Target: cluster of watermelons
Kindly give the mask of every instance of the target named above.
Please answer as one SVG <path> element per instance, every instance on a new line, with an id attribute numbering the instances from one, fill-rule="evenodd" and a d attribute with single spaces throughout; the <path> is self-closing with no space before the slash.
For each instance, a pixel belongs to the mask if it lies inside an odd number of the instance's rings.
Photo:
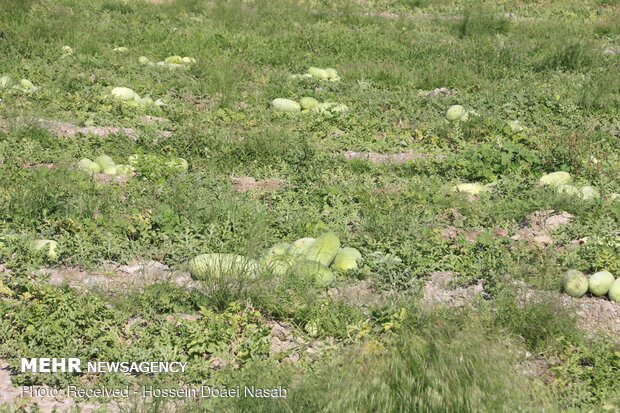
<path id="1" fill-rule="evenodd" d="M 316 67 L 310 67 L 307 72 L 301 75 L 293 75 L 292 78 L 311 78 L 319 80 L 335 81 L 339 81 L 340 77 L 335 69 L 331 68 L 326 68 L 324 69 Z"/>
<path id="2" fill-rule="evenodd" d="M 312 113 L 327 117 L 333 117 L 348 111 L 348 107 L 344 104 L 333 102 L 319 102 L 316 98 L 305 96 L 298 101 L 282 98 L 276 98 L 270 104 L 277 110 L 294 113 L 298 112 L 305 113 Z M 311 78 L 319 80 L 335 81 L 339 81 L 340 77 L 335 69 L 331 68 L 324 69 L 315 67 L 310 67 L 306 73 L 302 75 L 293 75 L 294 78 Z"/>
<path id="3" fill-rule="evenodd" d="M 572 177 L 568 172 L 562 171 L 558 171 L 542 176 L 540 179 L 539 184 L 550 188 L 559 194 L 563 194 L 573 196 L 580 198 L 584 201 L 591 202 L 595 202 L 601 199 L 600 191 L 596 188 L 589 185 L 584 185 L 578 188 L 578 187 L 571 185 L 572 181 Z M 611 194 L 608 199 L 613 202 L 620 197 L 620 194 Z"/>
<path id="4" fill-rule="evenodd" d="M 613 274 L 608 271 L 600 271 L 587 277 L 580 271 L 574 269 L 570 269 L 564 273 L 562 280 L 564 292 L 573 297 L 581 297 L 588 292 L 595 296 L 603 297 L 607 295 L 611 301 L 620 302 L 620 278 L 616 279 Z"/>
<path id="5" fill-rule="evenodd" d="M 170 158 L 149 154 L 134 154 L 129 156 L 127 165 L 116 164 L 112 158 L 105 154 L 97 157 L 94 161 L 87 158 L 80 160 L 78 164 L 78 169 L 88 173 L 104 173 L 108 175 L 130 175 L 135 172 L 139 173 L 146 169 L 165 169 L 173 172 L 184 173 L 188 171 L 188 163 L 185 159 L 178 157 Z"/>
<path id="6" fill-rule="evenodd" d="M 335 279 L 334 272 L 344 272 L 357 269 L 363 256 L 357 249 L 349 247 L 341 248 L 340 240 L 335 234 L 329 233 L 316 238 L 303 238 L 291 243 L 279 243 L 269 248 L 258 261 L 241 255 L 215 253 L 198 255 L 189 261 L 189 269 L 192 276 L 198 280 L 220 279 L 228 274 L 234 275 L 241 273 L 254 278 L 262 271 L 267 271 L 274 275 L 281 277 L 298 277 L 321 288 L 331 285 Z"/>
<path id="7" fill-rule="evenodd" d="M 5 75 L 0 77 L 0 90 L 14 91 L 28 94 L 36 91 L 40 88 L 36 86 L 29 80 L 27 79 L 22 79 L 18 82 L 15 82 L 11 76 Z"/>
<path id="8" fill-rule="evenodd" d="M 156 67 L 162 67 L 170 69 L 180 69 L 187 68 L 191 64 L 196 63 L 196 59 L 192 57 L 187 56 L 183 57 L 176 55 L 167 57 L 164 61 L 160 61 L 156 63 L 152 61 L 146 56 L 140 56 L 138 60 L 140 64 Z"/>
<path id="9" fill-rule="evenodd" d="M 126 87 L 117 87 L 112 89 L 111 96 L 117 99 L 130 106 L 146 107 L 153 106 L 159 107 L 161 106 L 165 106 L 165 103 L 160 99 L 154 100 L 148 95 L 144 97 L 141 97 L 135 92 L 131 89 Z"/>
<path id="10" fill-rule="evenodd" d="M 539 181 L 539 185 L 547 187 L 559 194 L 564 194 L 577 197 L 586 202 L 595 202 L 601 199 L 601 195 L 598 189 L 589 185 L 585 185 L 578 187 L 571 185 L 572 179 L 571 175 L 567 172 L 563 171 L 557 171 L 542 176 Z M 454 186 L 452 189 L 457 192 L 463 192 L 474 195 L 489 191 L 495 183 L 494 182 L 485 185 L 478 183 L 464 183 Z M 613 193 L 609 195 L 608 200 L 612 204 L 620 199 L 620 194 Z"/>
<path id="11" fill-rule="evenodd" d="M 276 109 L 287 112 L 298 112 L 305 113 L 309 112 L 328 117 L 332 117 L 348 111 L 348 107 L 346 105 L 332 102 L 320 102 L 316 99 L 311 97 L 303 97 L 297 102 L 289 99 L 279 98 L 274 99 L 270 104 Z"/>
<path id="12" fill-rule="evenodd" d="M 107 155 L 103 154 L 93 160 L 86 158 L 79 161 L 78 165 L 78 169 L 88 173 L 103 173 L 107 175 L 128 175 L 132 173 L 133 169 L 128 165 L 116 164 L 112 158 Z"/>

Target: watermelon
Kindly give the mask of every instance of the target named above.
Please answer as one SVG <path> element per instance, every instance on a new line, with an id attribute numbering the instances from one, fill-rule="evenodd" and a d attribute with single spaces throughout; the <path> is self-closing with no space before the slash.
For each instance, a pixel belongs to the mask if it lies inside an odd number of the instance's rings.
<path id="1" fill-rule="evenodd" d="M 611 273 L 607 271 L 600 271 L 590 276 L 588 283 L 589 283 L 589 291 L 594 295 L 599 296 L 603 296 L 608 293 L 611 286 L 615 279 Z"/>
<path id="2" fill-rule="evenodd" d="M 563 278 L 562 277 L 564 291 L 569 295 L 575 297 L 580 297 L 584 295 L 588 290 L 589 285 L 588 280 L 583 273 L 579 271 L 574 269 L 570 269 L 564 273 Z"/>
<path id="3" fill-rule="evenodd" d="M 333 272 L 326 266 L 318 262 L 310 260 L 305 260 L 297 263 L 292 267 L 291 272 L 295 275 L 311 283 L 320 288 L 329 286 L 335 279 Z"/>
<path id="4" fill-rule="evenodd" d="M 478 183 L 463 183 L 465 184 L 460 184 L 454 187 L 453 188 L 454 191 L 467 193 L 471 195 L 477 195 L 483 192 L 490 190 L 486 187 Z"/>
<path id="5" fill-rule="evenodd" d="M 308 73 L 313 77 L 321 80 L 325 80 L 329 79 L 329 75 L 327 71 L 323 69 L 315 67 L 311 67 L 308 69 Z"/>
<path id="6" fill-rule="evenodd" d="M 117 87 L 113 89 L 112 88 L 111 95 L 123 101 L 128 101 L 133 100 L 135 96 L 135 92 L 132 89 L 124 87 Z"/>
<path id="7" fill-rule="evenodd" d="M 324 69 L 327 74 L 329 80 L 334 81 L 340 80 L 340 77 L 335 69 L 331 68 L 327 68 L 325 69 Z"/>
<path id="8" fill-rule="evenodd" d="M 310 246 L 315 240 L 315 238 L 302 238 L 297 240 L 292 244 L 292 245 L 288 252 L 291 255 L 304 255 Z"/>
<path id="9" fill-rule="evenodd" d="M 579 189 L 571 185 L 565 184 L 561 185 L 560 185 L 555 188 L 557 193 L 562 194 L 573 196 L 577 196 L 581 197 L 581 193 Z"/>
<path id="10" fill-rule="evenodd" d="M 597 189 L 591 186 L 582 186 L 584 187 L 580 188 L 581 197 L 584 201 L 591 202 L 595 201 L 601 198 L 600 193 Z"/>
<path id="11" fill-rule="evenodd" d="M 620 278 L 619 278 L 614 281 L 610 287 L 608 292 L 608 296 L 612 301 L 616 302 L 620 302 Z"/>
<path id="12" fill-rule="evenodd" d="M 347 247 L 340 250 L 334 259 L 333 263 L 331 265 L 331 269 L 337 271 L 343 271 L 354 270 L 358 268 L 358 264 L 362 257 L 361 253 L 355 248 Z"/>
<path id="13" fill-rule="evenodd" d="M 10 76 L 6 75 L 1 77 L 0 78 L 0 88 L 5 88 L 9 87 L 13 84 L 13 80 Z"/>
<path id="14" fill-rule="evenodd" d="M 539 185 L 548 185 L 552 187 L 557 187 L 561 185 L 565 185 L 571 183 L 572 179 L 571 175 L 567 172 L 563 171 L 559 171 L 543 175 L 539 180 Z"/>
<path id="15" fill-rule="evenodd" d="M 291 249 L 292 245 L 288 243 L 280 243 L 273 245 L 265 254 L 265 256 L 286 255 L 290 249 Z"/>
<path id="16" fill-rule="evenodd" d="M 98 173 L 101 171 L 101 167 L 95 162 L 87 158 L 83 158 L 85 159 L 80 160 L 78 164 L 78 169 L 85 172 L 92 173 Z"/>
<path id="17" fill-rule="evenodd" d="M 181 158 L 176 158 L 167 162 L 166 165 L 172 169 L 180 173 L 186 173 L 188 170 L 188 163 L 185 159 Z"/>
<path id="18" fill-rule="evenodd" d="M 154 103 L 153 99 L 151 97 L 147 96 L 140 99 L 134 99 L 142 106 L 152 106 Z"/>
<path id="19" fill-rule="evenodd" d="M 288 99 L 280 98 L 276 98 L 270 103 L 273 107 L 279 110 L 289 112 L 300 112 L 301 108 L 300 104 L 292 100 Z"/>
<path id="20" fill-rule="evenodd" d="M 133 172 L 133 168 L 131 166 L 127 165 L 116 165 L 116 174 L 119 175 L 129 175 Z"/>
<path id="21" fill-rule="evenodd" d="M 300 105 L 303 110 L 310 110 L 314 108 L 315 106 L 319 104 L 318 100 L 314 98 L 310 97 L 303 97 L 299 102 Z"/>
<path id="22" fill-rule="evenodd" d="M 464 120 L 463 118 L 465 117 L 467 113 L 462 105 L 453 105 L 447 110 L 446 115 L 446 119 L 450 121 Z"/>
<path id="23" fill-rule="evenodd" d="M 104 154 L 99 156 L 94 160 L 100 167 L 102 171 L 111 167 L 115 165 L 115 162 L 108 156 Z"/>
<path id="24" fill-rule="evenodd" d="M 275 275 L 280 277 L 286 275 L 290 268 L 295 264 L 295 260 L 292 256 L 286 255 L 273 255 L 271 256 L 266 256 L 261 259 L 261 268 L 263 268 Z"/>
<path id="25" fill-rule="evenodd" d="M 32 246 L 33 250 L 40 252 L 44 252 L 48 260 L 54 261 L 58 258 L 58 254 L 57 250 L 58 243 L 52 240 L 48 240 L 39 240 L 34 242 Z"/>
<path id="26" fill-rule="evenodd" d="M 321 236 L 311 243 L 304 255 L 308 260 L 315 261 L 327 266 L 331 265 L 331 264 L 338 253 L 340 248 L 340 240 L 334 233 L 329 233 Z"/>
<path id="27" fill-rule="evenodd" d="M 164 61 L 166 63 L 181 64 L 185 63 L 183 62 L 183 58 L 180 56 L 174 55 L 176 56 L 171 56 L 166 58 Z"/>
<path id="28" fill-rule="evenodd" d="M 253 278 L 258 274 L 260 268 L 258 262 L 252 259 L 241 255 L 222 253 L 209 253 L 207 254 L 201 254 L 193 258 L 189 262 L 189 270 L 191 275 L 198 280 L 219 280 L 229 276 L 235 277 L 239 275 L 244 275 Z"/>
<path id="29" fill-rule="evenodd" d="M 109 175 L 116 175 L 117 173 L 117 168 L 115 165 L 111 165 L 111 166 L 106 167 L 103 171 L 104 174 Z"/>
<path id="30" fill-rule="evenodd" d="M 521 132 L 524 128 L 523 127 L 518 120 L 513 120 L 515 121 L 508 121 L 506 124 L 509 131 L 514 134 Z"/>
<path id="31" fill-rule="evenodd" d="M 328 117 L 332 117 L 338 114 L 348 111 L 348 107 L 345 105 L 332 102 L 327 102 L 323 103 L 319 103 L 311 110 L 315 113 Z"/>

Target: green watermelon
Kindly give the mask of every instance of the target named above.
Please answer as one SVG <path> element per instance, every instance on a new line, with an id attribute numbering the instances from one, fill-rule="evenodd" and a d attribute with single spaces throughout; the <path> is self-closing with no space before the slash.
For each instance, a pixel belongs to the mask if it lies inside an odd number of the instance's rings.
<path id="1" fill-rule="evenodd" d="M 59 257 L 57 250 L 58 242 L 51 240 L 38 240 L 33 243 L 32 248 L 34 251 L 44 252 L 48 260 L 54 261 Z"/>
<path id="2" fill-rule="evenodd" d="M 313 76 L 313 77 L 321 80 L 325 80 L 329 79 L 329 74 L 326 70 L 319 68 L 315 67 L 311 67 L 308 69 L 308 73 Z"/>
<path id="3" fill-rule="evenodd" d="M 273 245 L 265 254 L 265 256 L 286 255 L 290 249 L 291 249 L 292 245 L 288 243 L 280 243 Z"/>
<path id="4" fill-rule="evenodd" d="M 453 105 L 447 110 L 446 114 L 446 118 L 448 121 L 452 121 L 463 120 L 463 119 L 467 114 L 467 113 L 463 106 L 459 105 Z"/>
<path id="5" fill-rule="evenodd" d="M 550 173 L 542 176 L 539 181 L 539 185 L 548 185 L 553 187 L 557 187 L 561 185 L 565 185 L 571 183 L 572 179 L 571 175 L 567 172 L 563 171 L 558 171 L 556 172 Z"/>
<path id="6" fill-rule="evenodd" d="M 600 271 L 592 275 L 591 275 L 588 281 L 589 285 L 589 291 L 594 295 L 599 296 L 603 296 L 608 293 L 611 286 L 615 279 L 611 273 L 607 271 Z"/>
<path id="7" fill-rule="evenodd" d="M 616 302 L 620 302 L 620 278 L 619 278 L 614 281 L 609 289 L 608 293 L 608 297 L 613 301 Z"/>
<path id="8" fill-rule="evenodd" d="M 334 259 L 333 263 L 331 265 L 331 269 L 337 271 L 345 271 L 357 269 L 359 261 L 361 261 L 362 257 L 361 253 L 355 248 L 348 247 L 340 250 Z"/>
<path id="9" fill-rule="evenodd" d="M 290 99 L 276 98 L 270 103 L 273 107 L 279 110 L 289 112 L 300 112 L 301 108 L 300 104 Z"/>
<path id="10" fill-rule="evenodd" d="M 299 103 L 302 109 L 305 110 L 310 110 L 314 108 L 315 106 L 319 104 L 318 100 L 314 98 L 310 97 L 304 97 L 300 99 Z"/>
<path id="11" fill-rule="evenodd" d="M 320 288 L 326 287 L 333 283 L 335 278 L 333 272 L 326 266 L 318 262 L 310 260 L 304 260 L 306 261 L 301 261 L 295 264 L 291 271 L 295 275 L 307 281 L 311 282 L 316 286 Z"/>
<path id="12" fill-rule="evenodd" d="M 292 244 L 292 245 L 288 252 L 291 255 L 304 255 L 310 246 L 315 240 L 315 238 L 302 238 L 297 240 Z"/>
<path id="13" fill-rule="evenodd" d="M 307 259 L 318 262 L 326 266 L 330 266 L 340 249 L 340 242 L 338 237 L 334 233 L 329 233 L 321 236 L 311 243 L 304 255 Z"/>
<path id="14" fill-rule="evenodd" d="M 239 275 L 245 275 L 254 278 L 259 272 L 259 264 L 254 260 L 241 255 L 222 253 L 209 253 L 199 255 L 190 260 L 189 265 L 190 274 L 195 278 L 199 280 L 219 280 L 228 276 L 236 277 Z"/>
<path id="15" fill-rule="evenodd" d="M 261 268 L 263 268 L 275 275 L 279 277 L 286 275 L 290 268 L 295 264 L 295 260 L 292 256 L 286 255 L 273 255 L 271 256 L 266 256 L 261 259 Z"/>
<path id="16" fill-rule="evenodd" d="M 568 295 L 575 297 L 580 297 L 584 295 L 588 290 L 589 285 L 588 280 L 583 273 L 579 271 L 574 269 L 570 269 L 564 273 L 563 278 L 562 277 L 564 290 Z"/>
<path id="17" fill-rule="evenodd" d="M 595 201 L 601 198 L 600 192 L 595 188 L 591 186 L 584 186 L 580 188 L 581 196 L 581 197 L 584 201 L 591 202 Z"/>
<path id="18" fill-rule="evenodd" d="M 98 173 L 101 171 L 101 167 L 95 162 L 87 158 L 83 158 L 85 159 L 80 160 L 78 164 L 78 169 L 85 172 L 92 173 Z"/>
<path id="19" fill-rule="evenodd" d="M 132 89 L 124 87 L 117 87 L 113 89 L 112 88 L 111 95 L 123 101 L 128 101 L 133 100 L 135 96 L 135 92 Z"/>
<path id="20" fill-rule="evenodd" d="M 105 155 L 100 155 L 94 160 L 100 167 L 103 172 L 104 170 L 109 168 L 113 166 L 115 166 L 115 162 L 109 156 Z"/>

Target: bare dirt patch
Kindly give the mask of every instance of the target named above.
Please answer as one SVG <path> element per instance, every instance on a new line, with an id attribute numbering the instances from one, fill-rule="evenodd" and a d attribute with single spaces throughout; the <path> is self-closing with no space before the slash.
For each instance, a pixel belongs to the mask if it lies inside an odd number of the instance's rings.
<path id="1" fill-rule="evenodd" d="M 520 228 L 510 238 L 516 241 L 527 241 L 533 248 L 537 245 L 544 246 L 551 245 L 553 241 L 549 234 L 550 231 L 568 223 L 574 216 L 565 211 L 557 212 L 553 210 L 540 210 L 532 213 L 525 218 L 520 224 Z M 445 239 L 455 239 L 462 235 L 468 242 L 473 242 L 479 234 L 485 231 L 479 228 L 475 229 L 467 230 L 450 225 L 442 231 L 441 236 Z M 506 229 L 499 227 L 494 227 L 493 232 L 493 236 L 497 238 L 507 238 L 509 234 Z"/>
<path id="2" fill-rule="evenodd" d="M 551 230 L 557 228 L 561 225 L 569 223 L 574 216 L 565 211 L 558 212 L 553 210 L 540 210 L 532 213 L 525 218 L 521 225 L 526 227 L 526 225 L 535 229 Z"/>
<path id="3" fill-rule="evenodd" d="M 422 90 L 418 93 L 423 96 L 434 97 L 444 97 L 456 94 L 459 91 L 456 89 L 449 89 L 445 87 L 440 87 L 442 88 L 436 88 L 432 90 L 428 91 L 424 91 Z"/>
<path id="4" fill-rule="evenodd" d="M 105 137 L 111 134 L 120 134 L 122 133 L 135 140 L 138 132 L 134 129 L 130 128 L 124 128 L 112 126 L 79 126 L 69 123 L 52 120 L 38 119 L 30 119 L 19 117 L 14 122 L 21 123 L 28 123 L 35 124 L 48 130 L 54 134 L 62 136 L 73 136 L 77 134 L 87 135 L 90 134 Z M 158 135 L 162 138 L 166 138 L 172 136 L 172 132 L 166 131 L 160 131 Z M 0 120 L 0 126 L 6 130 L 9 122 L 5 120 Z"/>
<path id="5" fill-rule="evenodd" d="M 95 179 L 101 182 L 108 183 L 112 183 L 112 182 L 120 184 L 125 184 L 132 175 L 111 175 L 103 173 L 96 173 L 92 175 L 94 175 Z"/>
<path id="6" fill-rule="evenodd" d="M 332 288 L 327 291 L 327 295 L 333 299 L 339 301 L 344 301 L 352 305 L 367 308 L 377 307 L 386 304 L 388 299 L 386 293 L 380 293 L 372 288 L 370 281 L 364 280 L 354 284 L 348 284 L 341 286 Z"/>
<path id="7" fill-rule="evenodd" d="M 429 274 L 429 278 L 426 282 L 422 299 L 422 303 L 426 305 L 452 307 L 462 307 L 466 305 L 475 298 L 481 296 L 483 292 L 483 285 L 481 281 L 476 284 L 465 287 L 452 288 L 450 284 L 454 278 L 454 273 L 450 271 L 437 271 Z"/>
<path id="8" fill-rule="evenodd" d="M 348 160 L 357 159 L 380 163 L 404 163 L 408 161 L 422 158 L 426 158 L 430 155 L 423 153 L 415 152 L 411 151 L 407 152 L 392 154 L 382 154 L 374 152 L 364 152 L 347 151 L 339 153 Z"/>
<path id="9" fill-rule="evenodd" d="M 24 167 L 28 169 L 37 169 L 43 167 L 49 169 L 54 169 L 56 168 L 56 164 L 54 163 L 40 163 L 38 164 L 34 163 L 30 163 L 26 162 L 25 164 L 24 162 Z"/>
<path id="10" fill-rule="evenodd" d="M 285 180 L 278 178 L 270 178 L 263 180 L 256 180 L 255 178 L 248 176 L 241 176 L 239 177 L 231 177 L 232 184 L 241 192 L 245 192 L 249 190 L 254 190 L 261 189 L 269 191 L 273 191 L 285 188 Z"/>
<path id="11" fill-rule="evenodd" d="M 156 116 L 146 115 L 142 117 L 142 120 L 145 122 L 169 122 L 169 120 L 164 118 L 158 117 Z"/>
<path id="12" fill-rule="evenodd" d="M 462 234 L 468 242 L 473 242 L 478 235 L 485 231 L 481 229 L 475 229 L 467 231 L 457 227 L 453 226 L 448 226 L 442 231 L 441 236 L 445 239 L 456 239 Z"/>
<path id="13" fill-rule="evenodd" d="M 37 272 L 41 274 L 50 274 L 49 283 L 57 285 L 65 283 L 81 291 L 104 290 L 113 292 L 128 291 L 139 291 L 152 284 L 158 283 L 171 282 L 183 287 L 199 287 L 198 282 L 194 281 L 187 272 L 172 270 L 168 267 L 156 261 L 138 262 L 128 265 L 118 265 L 114 263 L 109 263 L 94 271 L 88 271 L 72 268 L 60 268 L 42 269 Z"/>
<path id="14" fill-rule="evenodd" d="M 318 350 L 320 346 L 320 342 L 310 342 L 300 335 L 296 330 L 293 324 L 282 321 L 271 321 L 266 324 L 272 327 L 271 332 L 272 339 L 270 349 L 270 357 L 275 357 L 281 361 L 292 362 L 296 362 L 305 356 L 312 357 Z"/>
<path id="15" fill-rule="evenodd" d="M 562 225 L 569 223 L 574 216 L 565 211 L 558 212 L 553 210 L 540 210 L 532 213 L 525 218 L 520 224 L 520 229 L 511 238 L 515 240 L 526 240 L 533 248 L 537 244 L 543 246 L 550 245 L 553 241 L 548 232 L 557 228 Z"/>

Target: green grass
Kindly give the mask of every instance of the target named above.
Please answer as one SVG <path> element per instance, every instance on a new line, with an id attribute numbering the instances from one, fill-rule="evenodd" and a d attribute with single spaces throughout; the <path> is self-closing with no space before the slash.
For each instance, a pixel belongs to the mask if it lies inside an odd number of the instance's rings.
<path id="1" fill-rule="evenodd" d="M 291 387 L 287 400 L 186 401 L 186 411 L 553 411 L 612 411 L 618 405 L 618 353 L 610 336 L 580 329 L 579 315 L 555 298 L 565 269 L 620 271 L 618 232 L 620 203 L 611 204 L 610 195 L 620 192 L 620 78 L 617 74 L 620 10 L 616 1 L 503 2 L 462 0 L 422 1 L 216 1 L 33 0 L 0 2 L 0 76 L 31 80 L 39 89 L 31 94 L 0 88 L 0 314 L 0 358 L 17 367 L 20 355 L 73 354 L 87 359 L 178 358 L 192 363 L 189 373 L 172 377 L 101 375 L 88 385 L 236 383 L 258 382 Z M 339 290 L 373 287 L 367 303 L 345 299 L 299 280 L 277 277 L 264 270 L 255 281 L 232 274 L 214 284 L 182 285 L 163 281 L 140 290 L 84 290 L 48 284 L 40 268 L 97 270 L 108 264 L 153 260 L 183 272 L 194 255 L 210 252 L 242 254 L 258 260 L 271 245 L 331 232 L 365 256 L 360 270 L 336 276 Z M 452 271 L 458 288 L 484 281 L 484 294 L 464 309 L 428 309 L 419 305 L 421 289 L 433 271 Z M 135 152 L 163 160 L 182 157 L 190 163 L 188 173 L 176 173 L 156 162 L 138 164 L 135 176 L 122 183 L 103 181 L 77 170 L 79 160 L 105 154 L 124 165 Z M 510 240 L 531 212 L 550 209 L 569 212 L 575 219 L 549 232 L 554 244 L 545 248 Z M 320 349 L 290 366 L 269 353 L 272 322 L 289 323 L 293 332 Z M 346 104 L 349 111 L 333 118 L 278 112 L 269 105 L 277 97 L 298 100 L 303 96 Z M 543 174 L 560 170 L 570 172 L 575 186 L 594 185 L 603 195 L 595 203 L 560 195 L 536 184 Z M 134 129 L 132 133 L 62 135 L 49 130 L 40 118 L 82 126 L 113 126 Z M 132 107 L 107 96 L 118 85 L 166 102 L 164 107 Z M 404 163 L 377 163 L 338 156 L 343 151 L 426 154 Z M 281 189 L 239 191 L 229 178 L 243 176 L 284 179 Z M 61 386 L 81 381 L 79 376 L 15 374 L 13 383 Z M 139 64 L 140 55 L 158 62 L 171 55 L 193 56 L 197 63 L 176 71 Z M 335 68 L 343 79 L 334 83 L 294 77 L 312 66 Z M 458 183 L 491 184 L 491 189 L 474 202 L 450 189 Z M 56 239 L 60 256 L 54 263 L 30 248 L 37 239 Z M 527 351 L 542 360 L 544 373 L 532 378 L 518 370 Z M 455 103 L 473 111 L 468 122 L 446 122 L 445 111 Z M 552 293 L 547 300 L 524 300 L 514 282 Z M 449 226 L 480 233 L 473 239 L 446 239 L 441 233 Z M 163 411 L 175 409 L 155 401 L 129 411 Z M 519 119 L 525 131 L 512 134 L 505 121 Z M 448 88 L 448 96 L 427 94 L 435 88 Z M 178 327 L 178 314 L 202 318 L 186 320 Z M 162 122 L 144 122 L 145 115 L 163 118 Z M 218 368 L 209 367 L 214 358 L 226 361 Z M 495 236 L 498 228 L 507 230 L 508 237 Z"/>

